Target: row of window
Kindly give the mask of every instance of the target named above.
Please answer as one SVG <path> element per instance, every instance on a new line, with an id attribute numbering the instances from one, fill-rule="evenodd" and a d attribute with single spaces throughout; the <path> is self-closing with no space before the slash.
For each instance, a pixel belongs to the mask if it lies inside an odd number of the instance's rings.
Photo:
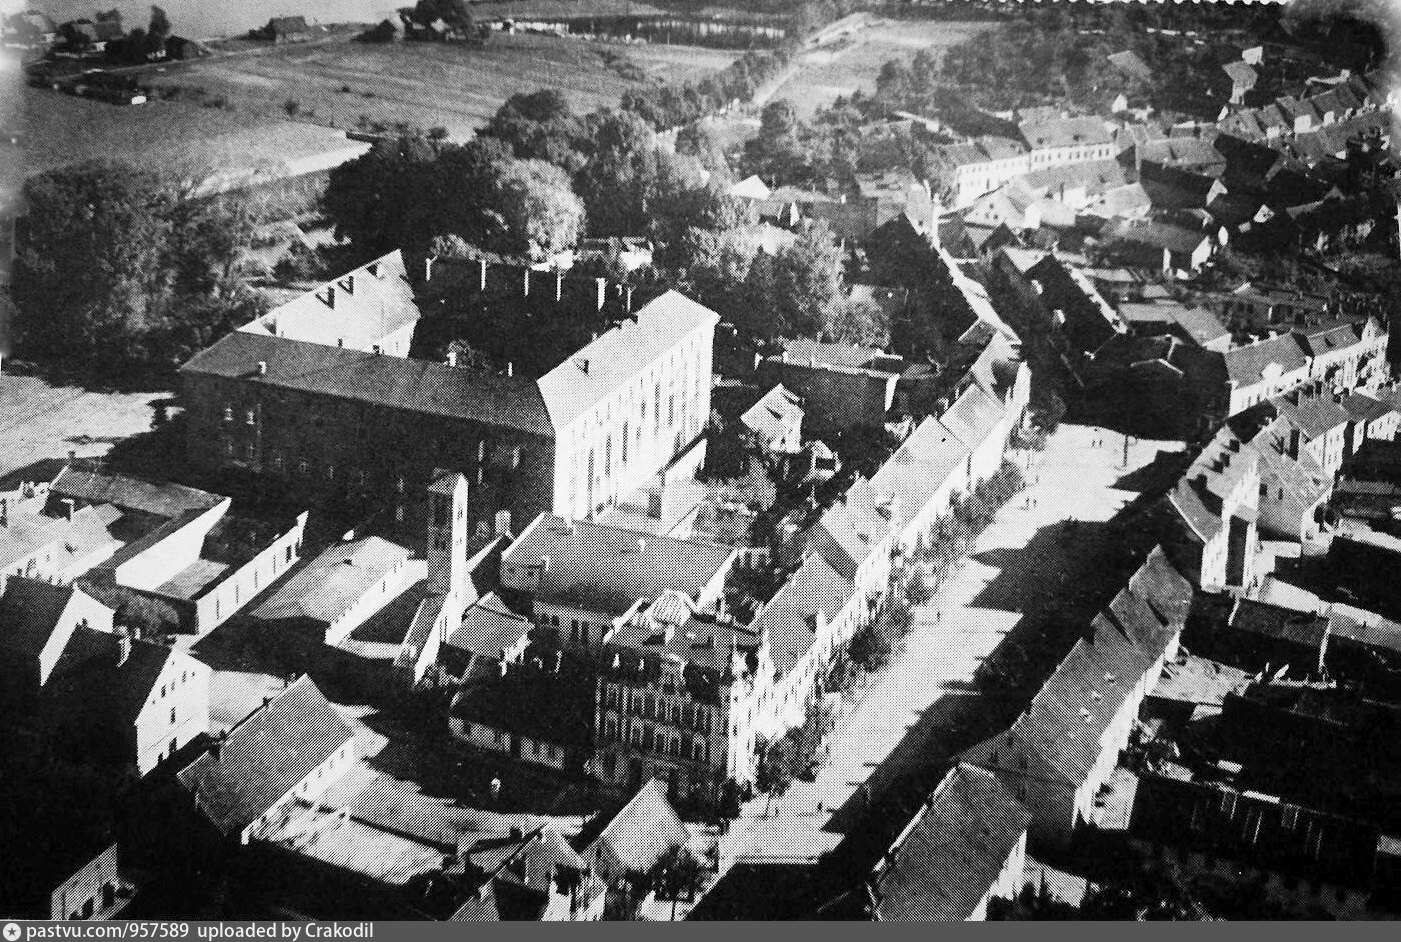
<path id="1" fill-rule="evenodd" d="M 633 723 L 627 740 L 636 748 L 700 762 L 709 762 L 709 742 L 699 737 L 691 738 L 668 732 L 664 729 Z M 603 737 L 606 742 L 619 741 L 621 728 L 616 717 L 609 716 L 605 721 Z"/>
<path id="2" fill-rule="evenodd" d="M 712 715 L 709 709 L 699 704 L 685 703 L 673 700 L 669 702 L 658 696 L 633 691 L 629 697 L 629 688 L 610 684 L 605 687 L 605 706 L 612 709 L 629 711 L 635 716 L 669 723 L 676 726 L 694 730 L 708 735 L 712 728 Z"/>

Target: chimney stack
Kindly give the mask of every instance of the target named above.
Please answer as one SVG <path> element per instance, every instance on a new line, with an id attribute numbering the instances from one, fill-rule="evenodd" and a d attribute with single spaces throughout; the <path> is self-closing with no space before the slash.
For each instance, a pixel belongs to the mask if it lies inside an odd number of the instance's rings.
<path id="1" fill-rule="evenodd" d="M 459 366 L 459 352 L 454 348 L 450 348 L 447 353 L 446 365 L 455 368 Z"/>
<path id="2" fill-rule="evenodd" d="M 76 503 L 74 499 L 70 498 L 65 498 L 60 502 L 63 504 L 65 512 L 65 519 L 71 522 L 75 513 Z"/>
<path id="3" fill-rule="evenodd" d="M 267 362 L 259 360 L 257 366 L 257 375 L 261 376 L 265 376 L 267 372 Z"/>
<path id="4" fill-rule="evenodd" d="M 423 279 L 425 283 L 430 283 L 432 279 L 433 270 L 435 259 L 431 256 L 425 258 L 423 270 Z"/>
<path id="5" fill-rule="evenodd" d="M 606 302 L 606 289 L 607 283 L 605 278 L 600 277 L 595 279 L 596 285 L 596 307 L 597 311 L 602 311 Z"/>
<path id="6" fill-rule="evenodd" d="M 116 665 L 120 667 L 124 665 L 130 656 L 132 644 L 132 640 L 128 631 L 124 630 L 117 633 L 118 648 Z"/>
<path id="7" fill-rule="evenodd" d="M 513 361 L 508 361 L 507 368 L 507 377 L 513 377 L 514 373 L 513 368 Z"/>

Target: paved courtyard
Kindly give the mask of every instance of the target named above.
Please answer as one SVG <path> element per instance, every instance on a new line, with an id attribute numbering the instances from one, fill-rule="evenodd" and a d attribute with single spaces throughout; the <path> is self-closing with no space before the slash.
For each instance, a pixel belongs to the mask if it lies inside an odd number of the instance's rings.
<path id="1" fill-rule="evenodd" d="M 1106 523 L 1138 495 L 1138 483 L 1162 452 L 1181 452 L 1182 443 L 1134 440 L 1124 467 L 1124 437 L 1088 426 L 1062 426 L 1031 464 L 1027 491 L 1013 498 L 980 537 L 969 559 L 948 577 L 933 601 L 919 609 L 903 653 L 875 678 L 829 737 L 829 757 L 813 783 L 795 782 L 767 818 L 763 800 L 752 802 L 744 817 L 735 822 L 726 841 L 738 856 L 795 861 L 813 858 L 837 845 L 847 824 L 899 776 L 949 756 L 994 731 L 977 728 L 997 707 L 976 690 L 975 670 L 1023 619 L 1046 616 L 1074 619 L 1093 603 L 1086 588 L 1109 558 L 1127 552 L 1114 544 Z"/>

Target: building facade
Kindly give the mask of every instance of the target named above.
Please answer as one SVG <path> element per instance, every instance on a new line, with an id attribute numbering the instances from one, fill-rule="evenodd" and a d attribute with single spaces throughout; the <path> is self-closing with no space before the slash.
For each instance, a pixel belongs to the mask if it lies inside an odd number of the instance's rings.
<path id="1" fill-rule="evenodd" d="M 476 369 L 242 331 L 230 334 L 191 360 L 180 371 L 188 421 L 187 451 L 192 463 L 204 470 L 272 478 L 287 492 L 343 499 L 361 497 L 391 504 L 396 522 L 416 530 L 421 522 L 424 495 L 437 468 L 466 473 L 472 488 L 469 527 L 475 541 L 486 542 L 501 523 L 529 521 L 545 510 L 585 519 L 636 489 L 699 435 L 709 417 L 713 331 L 719 316 L 675 292 L 667 292 L 536 380 Z"/>

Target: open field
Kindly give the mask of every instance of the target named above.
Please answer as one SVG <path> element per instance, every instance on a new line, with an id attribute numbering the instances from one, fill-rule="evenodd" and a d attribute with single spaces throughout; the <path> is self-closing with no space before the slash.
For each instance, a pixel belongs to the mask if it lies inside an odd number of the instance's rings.
<path id="1" fill-rule="evenodd" d="M 696 80 L 725 67 L 738 56 L 737 52 L 682 46 L 610 43 L 532 35 L 496 35 L 486 48 L 413 42 L 381 46 L 341 41 L 200 60 L 144 72 L 139 79 L 158 91 L 149 104 L 124 108 L 46 90 L 23 88 L 26 140 L 22 159 L 29 174 L 89 158 L 110 157 L 189 171 L 191 175 L 253 171 L 275 174 L 275 168 L 353 147 L 342 134 L 374 121 L 391 128 L 400 122 L 426 129 L 443 125 L 453 137 L 468 138 L 512 94 L 546 87 L 568 90 L 580 111 L 616 104 L 625 91 L 661 82 Z M 297 102 L 296 121 L 288 120 L 287 102 Z M 630 66 L 646 79 L 624 77 Z M 176 97 L 162 101 L 160 89 Z"/>
<path id="2" fill-rule="evenodd" d="M 286 103 L 296 101 L 299 120 L 344 129 L 353 129 L 374 121 L 393 127 L 399 121 L 426 129 L 442 125 L 455 137 L 469 137 L 511 94 L 543 88 L 568 90 L 581 112 L 616 103 L 625 91 L 652 83 L 697 80 L 724 67 L 738 56 L 736 52 L 680 46 L 608 43 L 534 35 L 497 35 L 483 48 L 444 44 L 408 43 L 381 45 L 338 43 L 305 48 L 287 47 L 259 55 L 219 58 L 173 66 L 165 73 L 143 75 L 143 80 L 157 88 L 177 88 L 182 97 L 224 101 L 235 115 L 269 121 L 287 118 Z"/>
<path id="3" fill-rule="evenodd" d="M 125 108 L 51 91 L 25 88 L 26 106 L 24 161 L 28 175 L 87 159 L 105 157 L 182 172 L 213 173 L 261 169 L 345 148 L 352 144 L 342 133 L 308 124 L 199 105 L 189 101 L 161 101 Z"/>
<path id="4" fill-rule="evenodd" d="M 947 47 L 962 42 L 996 25 L 985 22 L 958 22 L 890 19 L 860 16 L 851 30 L 831 30 L 826 41 L 803 53 L 797 73 L 779 89 L 774 98 L 791 102 L 801 116 L 808 117 L 821 108 L 828 106 L 839 96 L 848 96 L 858 90 L 869 93 L 874 91 L 877 77 L 883 65 L 891 59 L 900 58 L 909 61 L 922 49 L 931 48 L 937 56 Z"/>
<path id="5" fill-rule="evenodd" d="M 63 461 L 71 450 L 84 457 L 105 455 L 116 442 L 151 430 L 154 403 L 171 398 L 169 393 L 97 393 L 69 387 L 55 387 L 39 377 L 0 375 L 0 478 L 7 478 L 15 472 L 48 461 Z"/>
<path id="6" fill-rule="evenodd" d="M 276 16 L 303 14 L 310 23 L 377 22 L 386 18 L 396 18 L 396 9 L 407 4 L 402 0 L 242 0 L 218 4 L 209 0 L 166 0 L 162 5 L 179 35 L 202 39 L 240 35 Z M 509 0 L 471 4 L 473 16 L 485 20 L 508 18 L 537 17 L 547 18 L 616 15 L 644 15 L 668 12 L 726 16 L 746 13 L 742 3 L 698 3 L 693 0 L 659 0 L 655 4 L 635 0 Z M 30 0 L 27 7 L 44 11 L 59 22 L 93 14 L 94 6 L 88 0 Z M 105 0 L 101 9 L 120 8 L 127 26 L 143 25 L 149 17 L 149 0 Z"/>

